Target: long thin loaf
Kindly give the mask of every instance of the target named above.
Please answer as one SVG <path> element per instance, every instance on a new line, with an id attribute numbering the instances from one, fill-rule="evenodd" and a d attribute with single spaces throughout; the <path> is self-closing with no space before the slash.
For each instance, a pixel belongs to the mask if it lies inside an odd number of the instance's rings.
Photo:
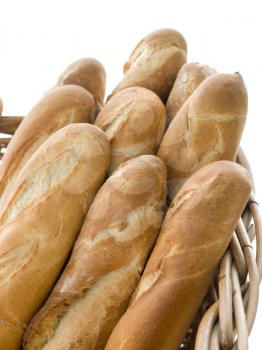
<path id="1" fill-rule="evenodd" d="M 72 85 L 68 85 L 54 89 L 44 96 L 40 101 L 23 120 L 11 141 L 3 158 L 0 169 L 0 208 L 2 207 L 16 177 L 25 163 L 44 141 L 52 134 L 59 129 L 71 123 L 79 123 L 90 122 L 91 118 L 95 110 L 94 100 L 91 94 L 81 87 Z"/>
<path id="2" fill-rule="evenodd" d="M 217 264 L 222 256 L 230 240 L 233 231 L 244 208 L 251 189 L 251 185 L 247 171 L 237 164 L 227 161 L 220 161 L 206 166 L 194 174 L 183 186 L 173 201 L 168 211 L 157 242 L 147 264 L 139 284 L 127 310 L 114 329 L 104 350 L 178 350 L 181 343 L 208 289 Z"/>
<path id="3" fill-rule="evenodd" d="M 104 68 L 102 64 L 97 60 L 93 58 L 87 57 L 89 58 L 83 58 L 76 61 L 69 65 L 66 69 L 60 76 L 57 83 L 57 86 L 61 86 L 71 84 L 78 85 L 84 88 L 91 93 L 95 100 L 96 108 L 95 115 L 92 116 L 92 122 L 94 121 L 95 117 L 103 106 L 104 99 L 105 95 L 106 81 L 106 73 Z"/>
<path id="4" fill-rule="evenodd" d="M 247 93 L 243 79 L 239 73 L 233 74 L 214 74 L 202 82 L 184 104 L 170 124 L 165 134 L 161 143 L 157 154 L 165 163 L 167 167 L 169 196 L 172 200 L 182 184 L 196 171 L 205 165 L 218 160 L 234 160 L 236 156 L 246 119 L 247 109 Z"/>
<path id="5" fill-rule="evenodd" d="M 74 249 L 70 260 L 47 302 L 33 320 L 25 336 L 24 346 L 25 350 L 85 350 L 103 350 L 106 342 L 114 326 L 125 310 L 139 279 L 149 253 L 155 241 L 162 222 L 166 193 L 166 170 L 162 161 L 154 156 L 140 156 L 129 161 L 120 166 L 101 188 L 91 206 Z"/>
<path id="6" fill-rule="evenodd" d="M 110 174 L 122 163 L 130 159 L 141 155 L 150 154 L 155 154 L 158 148 L 164 134 L 166 121 L 165 112 L 165 108 L 159 97 L 154 93 L 147 89 L 139 87 L 130 87 L 122 90 L 111 98 L 106 104 L 97 117 L 95 124 L 105 132 L 110 142 L 111 150 L 111 157 L 109 169 Z"/>
<path id="7" fill-rule="evenodd" d="M 102 131 L 96 127 L 89 124 L 72 124 L 61 129 L 44 142 L 25 165 L 18 176 L 6 201 L 0 217 L 0 313 L 1 317 L 0 326 L 0 349 L 9 350 L 16 350 L 20 348 L 23 335 L 28 323 L 45 300 L 62 269 L 83 222 L 87 211 L 106 174 L 109 161 L 109 145 L 106 137 Z"/>
<path id="8" fill-rule="evenodd" d="M 161 29 L 151 33 L 141 40 L 137 45 L 130 56 L 128 61 L 124 66 L 124 72 L 125 74 L 122 80 L 113 91 L 111 96 L 125 88 L 133 86 L 139 86 L 144 87 L 153 91 L 165 102 L 177 76 L 179 70 L 186 61 L 187 49 L 187 45 L 185 39 L 178 31 L 171 29 Z"/>
<path id="9" fill-rule="evenodd" d="M 177 77 L 168 97 L 166 105 L 167 115 L 167 123 L 169 124 L 181 107 L 186 100 L 203 81 L 210 76 L 216 73 L 216 70 L 208 66 L 197 63 L 185 63 L 182 67 L 178 73 Z"/>

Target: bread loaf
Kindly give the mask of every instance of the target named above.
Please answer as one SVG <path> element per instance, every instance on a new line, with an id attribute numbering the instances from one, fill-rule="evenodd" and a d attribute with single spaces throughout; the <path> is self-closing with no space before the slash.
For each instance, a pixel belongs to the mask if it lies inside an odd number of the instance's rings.
<path id="1" fill-rule="evenodd" d="M 215 74 L 203 81 L 199 86 L 184 104 L 170 124 L 165 134 L 161 143 L 157 154 L 165 163 L 167 167 L 169 197 L 172 199 L 186 179 L 201 167 L 214 161 L 221 160 L 234 160 L 238 149 L 246 118 L 247 108 L 247 92 L 242 78 L 238 72 L 234 74 Z"/>
<path id="2" fill-rule="evenodd" d="M 187 99 L 200 84 L 203 81 L 208 77 L 216 73 L 216 70 L 208 66 L 197 63 L 188 63 L 184 64 L 178 73 L 177 77 L 169 95 L 166 105 L 167 117 L 167 123 L 169 124 L 176 114 L 180 108 Z"/>
<path id="3" fill-rule="evenodd" d="M 109 159 L 109 146 L 105 134 L 96 127 L 89 124 L 72 124 L 58 131 L 42 144 L 25 165 L 17 177 L 4 206 L 0 218 L 0 349 L 7 350 L 19 350 L 23 335 L 28 324 L 47 296 L 62 269 L 83 222 L 88 208 L 106 173 Z"/>
<path id="4" fill-rule="evenodd" d="M 232 233 L 243 210 L 249 195 L 251 187 L 247 171 L 237 164 L 227 161 L 219 161 L 202 168 L 185 183 L 173 201 L 167 214 L 158 239 L 135 293 L 127 310 L 114 329 L 105 348 L 107 350 L 178 350 L 181 343 L 208 289 L 217 264 L 222 256 L 230 240 Z"/>
<path id="5" fill-rule="evenodd" d="M 147 88 L 153 91 L 165 102 L 176 78 L 178 72 L 182 66 L 186 61 L 187 46 L 184 38 L 178 31 L 171 29 L 161 29 L 151 33 L 139 42 L 130 56 L 128 61 L 124 66 L 124 76 L 122 80 L 112 92 L 111 96 L 124 88 L 132 86 L 139 86 Z"/>
<path id="6" fill-rule="evenodd" d="M 95 124 L 105 132 L 110 142 L 111 148 L 111 157 L 109 171 L 110 174 L 117 166 L 126 161 L 137 156 L 147 154 L 155 154 L 164 135 L 166 118 L 165 115 L 165 108 L 159 97 L 150 90 L 139 87 L 133 87 L 122 90 L 109 100 L 99 114 L 96 120 Z"/>
<path id="7" fill-rule="evenodd" d="M 0 208 L 2 207 L 6 197 L 8 194 L 15 178 L 25 163 L 37 148 L 53 133 L 67 124 L 75 123 L 90 122 L 90 119 L 94 112 L 94 100 L 90 93 L 78 86 L 71 85 L 57 88 L 51 91 L 45 96 L 39 102 L 23 120 L 19 126 L 14 136 L 9 144 L 0 167 Z"/>
<path id="8" fill-rule="evenodd" d="M 25 336 L 24 346 L 25 350 L 63 350 L 76 349 L 103 350 L 106 342 L 115 324 L 123 313 L 138 282 L 147 257 L 155 241 L 161 225 L 163 214 L 162 209 L 165 203 L 166 189 L 166 171 L 163 163 L 158 157 L 146 155 L 135 158 L 121 165 L 100 189 L 91 206 L 74 249 L 70 260 L 47 302 L 33 320 Z"/>
<path id="9" fill-rule="evenodd" d="M 66 70 L 62 73 L 58 80 L 57 85 L 59 86 L 63 85 L 72 84 L 78 85 L 84 88 L 90 92 L 93 96 L 95 100 L 96 106 L 96 112 L 92 119 L 92 123 L 95 118 L 94 118 L 98 113 L 103 105 L 105 95 L 106 81 L 106 73 L 104 68 L 102 64 L 97 60 L 93 58 L 83 58 L 74 62 L 68 66 Z"/>

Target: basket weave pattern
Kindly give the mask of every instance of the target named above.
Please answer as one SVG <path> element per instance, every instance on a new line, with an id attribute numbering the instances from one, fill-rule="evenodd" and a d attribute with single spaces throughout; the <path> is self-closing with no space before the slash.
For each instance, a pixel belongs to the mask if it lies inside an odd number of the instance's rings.
<path id="1" fill-rule="evenodd" d="M 259 287 L 262 275 L 262 225 L 257 203 L 254 194 L 254 184 L 252 180 L 253 185 L 253 190 L 246 207 L 239 221 L 229 246 L 217 269 L 217 272 L 212 282 L 208 293 L 184 341 L 181 345 L 181 349 L 196 350 L 217 350 L 221 349 L 226 350 L 232 349 L 244 350 L 248 350 L 248 338 L 254 322 L 258 303 Z M 6 148 L 11 138 L 21 121 L 23 117 L 0 117 L 0 132 L 9 135 L 4 137 L 0 137 L 0 159 L 2 159 Z M 252 179 L 252 174 L 247 160 L 243 151 L 240 149 L 238 153 L 237 162 L 247 168 Z"/>

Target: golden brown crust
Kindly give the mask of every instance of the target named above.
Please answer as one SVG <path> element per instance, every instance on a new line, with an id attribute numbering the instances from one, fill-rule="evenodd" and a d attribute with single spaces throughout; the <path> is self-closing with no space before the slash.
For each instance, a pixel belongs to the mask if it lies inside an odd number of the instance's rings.
<path id="1" fill-rule="evenodd" d="M 132 87 L 123 90 L 112 97 L 105 105 L 97 117 L 95 124 L 105 132 L 110 142 L 111 148 L 111 157 L 109 170 L 109 174 L 122 163 L 137 156 L 145 154 L 155 154 L 164 135 L 166 118 L 165 117 L 165 108 L 159 97 L 154 93 L 147 89 L 139 87 Z"/>
<path id="2" fill-rule="evenodd" d="M 170 124 L 163 138 L 157 154 L 165 163 L 167 167 L 168 177 L 168 189 L 170 198 L 172 199 L 186 179 L 197 170 L 203 166 L 217 160 L 234 160 L 239 146 L 240 140 L 245 124 L 247 109 L 247 92 L 242 78 L 238 72 L 234 74 L 215 74 L 203 81 L 199 86 L 184 104 Z"/>
<path id="3" fill-rule="evenodd" d="M 90 118 L 94 113 L 95 106 L 93 96 L 81 87 L 73 85 L 64 86 L 56 88 L 48 92 L 23 120 L 11 141 L 3 158 L 0 169 L 0 208 L 1 208 L 10 189 L 15 178 L 25 163 L 39 146 L 53 133 L 67 124 L 75 123 L 90 122 Z"/>
<path id="4" fill-rule="evenodd" d="M 153 91 L 165 102 L 173 85 L 178 72 L 182 66 L 186 61 L 187 46 L 184 38 L 178 31 L 171 29 L 161 29 L 151 33 L 139 42 L 133 51 L 124 67 L 124 72 L 125 74 L 122 80 L 113 91 L 109 98 L 121 90 L 131 86 L 139 86 L 147 88 Z"/>
<path id="5" fill-rule="evenodd" d="M 180 108 L 187 99 L 194 91 L 200 84 L 203 81 L 210 76 L 216 73 L 216 70 L 208 66 L 197 63 L 185 63 L 182 67 L 178 73 L 177 77 L 169 95 L 166 105 L 167 117 L 167 123 L 169 124 L 176 114 Z"/>
<path id="6" fill-rule="evenodd" d="M 121 165 L 100 189 L 91 206 L 71 256 L 70 260 L 47 302 L 33 320 L 26 333 L 24 344 L 25 350 L 56 349 L 62 350 L 77 349 L 102 350 L 114 326 L 125 310 L 133 292 L 138 282 L 147 257 L 155 241 L 161 225 L 166 194 L 166 170 L 162 161 L 158 157 L 146 155 L 135 158 Z"/>
<path id="7" fill-rule="evenodd" d="M 83 58 L 76 61 L 69 65 L 66 70 L 62 73 L 57 82 L 57 86 L 72 84 L 78 85 L 84 88 L 92 94 L 95 100 L 96 106 L 96 111 L 95 115 L 97 115 L 103 105 L 105 95 L 106 83 L 106 74 L 104 66 L 97 60 L 89 57 L 90 58 Z M 92 122 L 94 122 L 95 116 L 92 118 Z"/>
<path id="8" fill-rule="evenodd" d="M 248 172 L 242 167 L 232 162 L 226 161 L 219 161 L 202 168 L 189 179 L 181 189 L 172 203 L 167 214 L 158 239 L 135 293 L 127 310 L 114 329 L 104 350 L 149 350 L 156 349 L 167 350 L 178 349 L 209 287 L 216 266 L 223 254 L 229 242 L 234 229 L 247 201 L 251 188 Z"/>
<path id="9" fill-rule="evenodd" d="M 25 165 L 15 181 L 0 218 L 1 229 L 0 236 L 0 312 L 1 316 L 0 329 L 1 348 L 7 350 L 15 350 L 19 348 L 26 325 L 38 310 L 49 293 L 63 266 L 82 224 L 87 211 L 96 192 L 100 186 L 106 173 L 109 160 L 109 144 L 103 132 L 96 127 L 89 124 L 73 124 L 63 128 L 54 134 L 44 143 L 38 149 Z"/>

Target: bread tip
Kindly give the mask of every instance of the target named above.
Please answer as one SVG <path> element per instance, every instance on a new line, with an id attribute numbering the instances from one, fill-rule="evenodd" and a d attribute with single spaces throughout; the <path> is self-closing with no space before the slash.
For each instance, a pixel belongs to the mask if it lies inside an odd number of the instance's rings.
<path id="1" fill-rule="evenodd" d="M 243 80 L 243 78 L 241 74 L 239 73 L 241 72 L 236 71 L 234 74 L 235 77 L 240 78 Z"/>
<path id="2" fill-rule="evenodd" d="M 232 74 L 234 78 L 235 76 L 236 81 L 239 81 L 241 85 L 245 85 L 245 82 L 243 77 L 239 71 L 237 71 L 233 74 Z"/>

